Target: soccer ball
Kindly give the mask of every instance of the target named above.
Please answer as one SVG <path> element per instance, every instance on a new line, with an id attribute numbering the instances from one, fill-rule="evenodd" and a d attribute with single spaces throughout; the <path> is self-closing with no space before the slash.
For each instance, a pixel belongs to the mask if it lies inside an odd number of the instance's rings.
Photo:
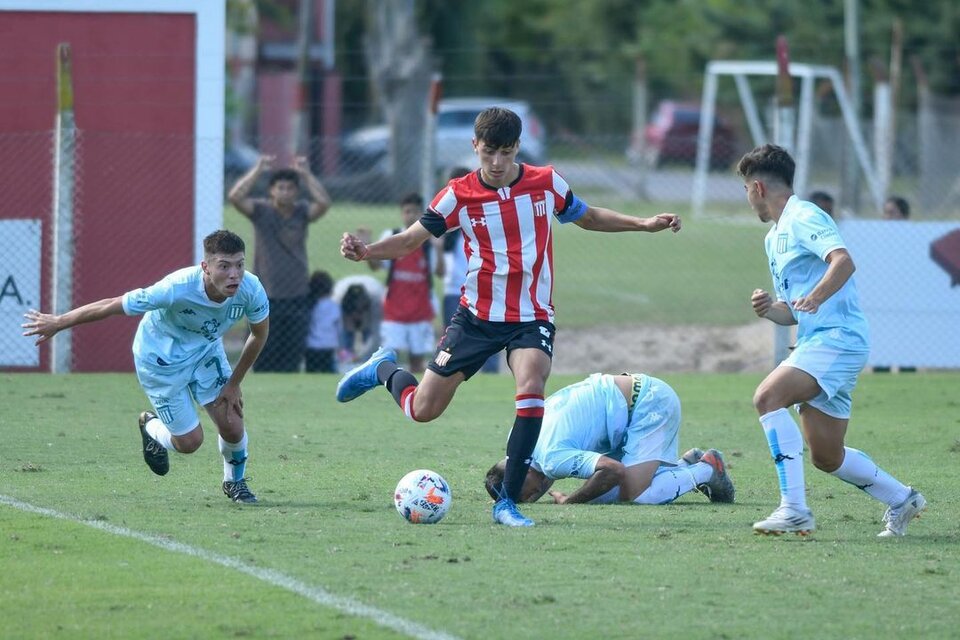
<path id="1" fill-rule="evenodd" d="M 404 476 L 399 482 L 395 490 L 394 500 L 397 511 L 409 522 L 419 524 L 432 524 L 441 520 L 448 511 L 452 501 L 452 497 L 449 486 L 445 480 L 437 473 L 426 469 L 412 471 Z"/>

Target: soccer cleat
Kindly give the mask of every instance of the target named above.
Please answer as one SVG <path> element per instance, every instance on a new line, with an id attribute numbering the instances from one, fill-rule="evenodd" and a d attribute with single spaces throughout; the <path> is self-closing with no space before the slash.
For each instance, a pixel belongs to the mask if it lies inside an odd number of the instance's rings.
<path id="1" fill-rule="evenodd" d="M 722 453 L 715 449 L 711 449 L 703 453 L 699 461 L 712 467 L 713 473 L 709 481 L 697 486 L 698 490 L 709 498 L 710 502 L 723 503 L 733 503 L 735 498 L 735 489 L 732 481 L 728 473 Z"/>
<path id="2" fill-rule="evenodd" d="M 146 425 L 149 420 L 156 418 L 155 414 L 149 411 L 143 411 L 139 417 L 139 429 L 141 434 L 143 455 L 144 461 L 155 474 L 162 476 L 168 473 L 169 469 L 169 456 L 167 451 L 162 444 L 149 435 L 146 430 Z"/>
<path id="3" fill-rule="evenodd" d="M 522 515 L 518 509 L 514 501 L 507 498 L 501 498 L 493 505 L 493 519 L 497 523 L 512 527 L 530 527 L 535 525 L 534 521 Z"/>
<path id="4" fill-rule="evenodd" d="M 767 535 L 780 535 L 784 533 L 794 533 L 801 536 L 807 536 L 815 530 L 815 521 L 811 511 L 807 510 L 801 510 L 787 506 L 780 506 L 769 517 L 764 520 L 754 523 L 753 528 L 755 533 Z"/>
<path id="5" fill-rule="evenodd" d="M 924 496 L 912 487 L 906 500 L 896 507 L 888 507 L 882 519 L 886 524 L 885 529 L 879 533 L 877 537 L 900 537 L 905 535 L 908 524 L 915 518 L 919 518 L 927 505 Z"/>
<path id="6" fill-rule="evenodd" d="M 336 393 L 336 399 L 340 402 L 349 402 L 377 386 L 379 382 L 377 374 L 377 366 L 384 361 L 396 362 L 396 354 L 393 350 L 379 347 L 368 360 L 347 372 L 338 383 Z"/>
<path id="7" fill-rule="evenodd" d="M 222 485 L 223 492 L 233 501 L 248 504 L 257 503 L 258 501 L 256 497 L 249 489 L 246 483 L 246 478 L 235 481 L 224 481 Z"/>
<path id="8" fill-rule="evenodd" d="M 699 462 L 704 455 L 704 451 L 698 448 L 692 448 L 683 454 L 683 455 L 678 463 L 682 465 L 691 466 Z"/>

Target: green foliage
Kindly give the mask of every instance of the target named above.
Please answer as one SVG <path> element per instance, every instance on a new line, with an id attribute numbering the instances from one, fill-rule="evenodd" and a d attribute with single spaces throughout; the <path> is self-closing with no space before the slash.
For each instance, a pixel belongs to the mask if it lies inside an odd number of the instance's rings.
<path id="1" fill-rule="evenodd" d="M 680 448 L 716 446 L 726 452 L 737 487 L 737 505 L 713 505 L 694 493 L 663 507 L 529 505 L 524 510 L 539 523 L 529 531 L 505 530 L 490 521 L 490 502 L 481 485 L 484 470 L 502 455 L 513 412 L 513 380 L 508 376 L 477 376 L 464 386 L 445 415 L 429 425 L 409 423 L 380 389 L 346 406 L 333 402 L 334 376 L 252 374 L 243 387 L 251 453 L 248 471 L 263 504 L 250 508 L 232 504 L 220 493 L 221 461 L 206 418 L 206 443 L 195 455 L 172 455 L 170 475 L 153 477 L 142 462 L 135 416 L 147 405 L 133 375 L 4 375 L 0 387 L 0 496 L 218 554 L 259 570 L 279 572 L 311 588 L 348 598 L 457 637 L 585 638 L 638 638 L 878 637 L 895 630 L 899 637 L 952 637 L 955 633 L 960 505 L 955 486 L 958 374 L 865 375 L 859 384 L 848 443 L 867 452 L 890 472 L 923 490 L 931 506 L 903 539 L 877 540 L 883 506 L 808 464 L 807 487 L 820 527 L 812 539 L 753 537 L 749 525 L 776 506 L 776 478 L 750 399 L 759 375 L 674 375 L 667 378 L 684 401 Z M 211 562 L 78 524 L 0 504 L 0 613 L 8 637 L 393 638 L 398 634 Z M 453 485 L 453 509 L 438 526 L 405 524 L 392 507 L 393 485 L 407 470 L 433 467 Z M 557 376 L 548 383 L 551 391 L 578 378 Z"/>

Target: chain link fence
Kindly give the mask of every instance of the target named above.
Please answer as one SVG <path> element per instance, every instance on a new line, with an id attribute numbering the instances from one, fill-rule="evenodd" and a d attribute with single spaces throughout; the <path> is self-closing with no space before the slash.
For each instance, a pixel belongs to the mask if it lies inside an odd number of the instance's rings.
<path id="1" fill-rule="evenodd" d="M 627 134 L 588 137 L 554 131 L 547 136 L 546 157 L 587 203 L 645 216 L 669 210 L 686 216 L 681 234 L 597 234 L 568 225 L 555 225 L 556 371 L 632 370 L 764 371 L 772 366 L 773 327 L 751 315 L 749 296 L 754 287 L 770 288 L 762 242 L 767 229 L 750 211 L 732 166 L 751 145 L 742 134 L 723 139 L 714 149 L 706 186 L 706 214 L 692 219 L 688 214 L 694 175 L 690 141 L 658 142 L 656 153 Z M 50 369 L 56 356 L 20 336 L 19 324 L 26 309 L 65 310 L 56 300 L 75 306 L 151 284 L 173 270 L 196 262 L 194 229 L 213 230 L 220 222 L 248 240 L 248 262 L 253 265 L 254 231 L 250 222 L 224 201 L 231 184 L 251 165 L 252 153 L 225 168 L 219 163 L 221 140 L 198 141 L 186 136 L 113 134 L 79 130 L 74 141 L 70 236 L 58 239 L 57 195 L 62 193 L 54 132 L 0 134 L 0 163 L 9 184 L 0 217 L 0 369 Z M 897 368 L 960 367 L 960 217 L 960 109 L 955 101 L 936 99 L 925 113 L 899 115 L 890 193 L 904 196 L 913 207 L 905 221 L 884 221 L 864 190 L 855 197 L 843 193 L 845 160 L 839 121 L 817 117 L 812 129 L 810 189 L 826 191 L 845 204 L 833 212 L 858 265 L 857 279 L 874 334 L 873 366 Z M 407 192 L 439 189 L 450 166 L 436 166 L 428 179 L 399 181 L 397 167 L 423 166 L 421 156 L 394 149 L 382 133 L 361 143 L 340 138 L 315 138 L 307 151 L 311 167 L 333 198 L 331 210 L 308 228 L 308 272 L 326 272 L 334 283 L 325 312 L 312 318 L 318 332 L 336 336 L 322 344 L 333 353 L 333 369 L 341 369 L 376 347 L 387 269 L 376 272 L 338 256 L 339 238 L 344 231 L 366 230 L 373 238 L 401 225 L 399 198 Z M 70 370 L 131 370 L 130 346 L 137 319 L 117 318 L 73 330 L 66 363 Z M 279 166 L 292 161 L 288 140 L 264 139 L 250 148 L 279 155 Z M 444 295 L 458 288 L 435 277 L 435 336 L 442 332 Z M 227 338 L 229 350 L 238 351 L 245 336 L 241 327 Z M 475 168 L 467 145 L 462 164 Z M 252 195 L 266 197 L 266 184 L 260 184 Z M 215 212 L 202 202 L 224 203 Z"/>

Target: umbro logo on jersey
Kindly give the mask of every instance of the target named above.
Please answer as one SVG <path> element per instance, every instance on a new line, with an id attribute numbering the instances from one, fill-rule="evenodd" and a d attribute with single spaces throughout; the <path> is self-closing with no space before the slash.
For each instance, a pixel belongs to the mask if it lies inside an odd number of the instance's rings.
<path id="1" fill-rule="evenodd" d="M 438 366 L 442 367 L 446 365 L 452 356 L 451 352 L 445 351 L 440 351 L 435 358 L 435 362 Z"/>
<path id="2" fill-rule="evenodd" d="M 486 226 L 486 223 L 485 218 L 472 218 L 471 221 L 471 226 L 473 227 L 482 226 Z"/>

